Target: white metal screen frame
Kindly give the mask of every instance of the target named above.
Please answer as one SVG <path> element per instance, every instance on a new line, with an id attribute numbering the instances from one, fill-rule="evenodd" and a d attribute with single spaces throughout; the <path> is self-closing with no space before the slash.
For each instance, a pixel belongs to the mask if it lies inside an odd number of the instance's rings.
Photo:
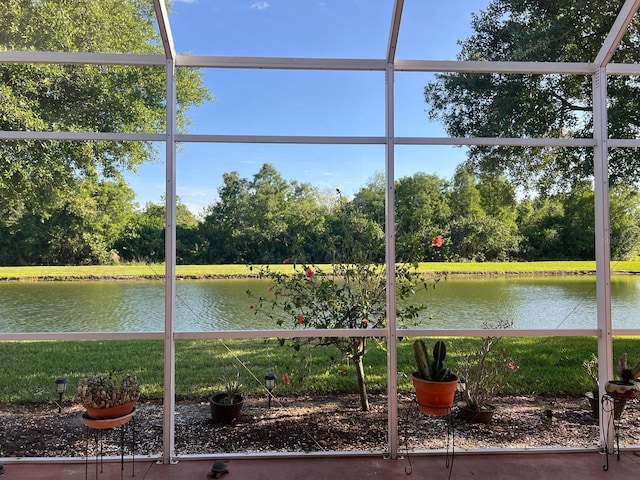
<path id="1" fill-rule="evenodd" d="M 386 454 L 395 459 L 398 454 L 397 384 L 396 341 L 398 336 L 436 335 L 441 336 L 483 336 L 492 330 L 464 330 L 396 329 L 394 264 L 395 257 L 394 218 L 394 145 L 477 145 L 590 147 L 594 149 L 596 251 L 597 329 L 513 330 L 495 332 L 511 336 L 597 336 L 600 365 L 600 385 L 602 389 L 612 368 L 612 336 L 639 334 L 640 329 L 611 330 L 608 187 L 608 148 L 640 148 L 640 139 L 608 139 L 606 79 L 607 75 L 640 75 L 640 65 L 610 63 L 613 53 L 640 5 L 640 0 L 626 0 L 610 32 L 593 62 L 580 63 L 405 60 L 394 59 L 404 1 L 394 1 L 386 59 L 347 59 L 193 56 L 178 55 L 175 50 L 164 0 L 153 0 L 165 55 L 155 55 L 2 51 L 0 55 L 0 63 L 94 64 L 105 65 L 155 66 L 164 68 L 166 73 L 166 133 L 48 132 L 0 131 L 0 140 L 87 140 L 164 142 L 166 150 L 166 215 L 165 324 L 163 332 L 128 333 L 56 333 L 0 334 L 0 341 L 79 339 L 163 339 L 165 361 L 164 378 L 163 463 L 176 461 L 174 449 L 175 365 L 175 340 L 180 339 L 211 338 L 249 338 L 350 336 L 352 330 L 306 330 L 302 331 L 280 330 L 198 332 L 175 332 L 176 258 L 175 252 L 176 166 L 176 142 L 312 144 L 385 144 L 387 306 L 388 328 L 375 331 L 358 331 L 358 336 L 385 336 L 388 346 L 388 444 Z M 385 71 L 385 136 L 281 136 L 176 134 L 176 109 L 175 70 L 184 67 L 311 70 Z M 396 137 L 394 131 L 394 72 L 440 72 L 587 75 L 593 77 L 593 104 L 594 126 L 593 138 L 573 139 L 547 138 L 464 138 L 442 137 Z M 606 412 L 600 412 L 601 441 L 613 441 Z"/>

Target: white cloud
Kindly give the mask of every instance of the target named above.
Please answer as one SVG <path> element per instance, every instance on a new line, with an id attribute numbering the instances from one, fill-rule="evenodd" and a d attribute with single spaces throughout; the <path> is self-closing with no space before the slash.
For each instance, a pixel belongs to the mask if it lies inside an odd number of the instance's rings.
<path id="1" fill-rule="evenodd" d="M 270 7 L 270 4 L 266 1 L 260 1 L 252 4 L 250 8 L 260 10 L 264 10 Z"/>

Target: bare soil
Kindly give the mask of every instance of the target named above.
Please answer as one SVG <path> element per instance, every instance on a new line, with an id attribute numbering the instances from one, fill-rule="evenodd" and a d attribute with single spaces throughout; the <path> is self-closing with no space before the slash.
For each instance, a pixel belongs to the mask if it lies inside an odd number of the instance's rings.
<path id="1" fill-rule="evenodd" d="M 209 402 L 186 401 L 177 403 L 175 419 L 176 436 L 175 445 L 177 454 L 211 454 L 235 452 L 385 451 L 387 447 L 387 401 L 384 395 L 370 395 L 371 411 L 362 412 L 357 395 L 332 396 L 320 395 L 311 397 L 278 398 L 268 409 L 266 398 L 246 398 L 241 418 L 233 425 L 212 424 Z M 495 400 L 497 410 L 490 424 L 477 424 L 461 420 L 455 407 L 451 416 L 437 417 L 420 414 L 412 395 L 400 395 L 399 400 L 399 441 L 401 451 L 442 450 L 455 446 L 455 450 L 474 449 L 581 447 L 599 446 L 598 424 L 584 399 L 573 397 L 519 396 L 500 397 Z M 97 443 L 94 430 L 88 430 L 82 419 L 82 407 L 68 401 L 59 415 L 55 404 L 0 405 L 0 457 L 81 457 L 91 452 Z M 125 427 L 104 432 L 101 438 L 104 455 L 119 455 L 122 438 L 128 447 L 132 444 L 135 431 L 135 455 L 159 455 L 162 451 L 162 405 L 152 402 L 139 402 L 134 420 Z M 638 400 L 628 403 L 617 425 L 621 445 L 640 445 L 640 425 Z"/>

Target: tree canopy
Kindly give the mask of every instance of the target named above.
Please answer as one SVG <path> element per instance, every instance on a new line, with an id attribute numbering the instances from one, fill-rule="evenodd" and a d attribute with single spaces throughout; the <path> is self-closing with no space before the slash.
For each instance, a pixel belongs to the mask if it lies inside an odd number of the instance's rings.
<path id="1" fill-rule="evenodd" d="M 592 78 L 584 75 L 521 75 L 497 73 L 474 74 L 468 73 L 437 74 L 435 80 L 427 84 L 424 90 L 430 118 L 442 121 L 451 136 L 592 138 Z M 493 0 L 488 7 L 473 16 L 472 25 L 474 33 L 462 42 L 458 60 L 490 61 L 593 62 L 624 1 L 594 2 L 590 0 Z M 469 158 L 479 171 L 505 173 L 520 183 L 546 190 L 584 180 L 593 174 L 593 150 L 588 148 L 550 148 L 487 146 L 471 146 Z M 608 80 L 609 104 L 609 136 L 617 138 L 637 138 L 640 125 L 640 84 L 634 76 L 610 76 Z M 610 173 L 612 182 L 634 182 L 640 179 L 640 153 L 635 149 L 610 149 Z M 640 21 L 636 15 L 613 57 L 613 61 L 635 63 L 640 62 Z"/>
<path id="2" fill-rule="evenodd" d="M 0 69 L 0 130 L 19 131 L 157 132 L 165 129 L 165 68 L 95 65 L 42 64 L 1 64 Z M 33 215 L 45 220 L 61 209 L 71 195 L 76 195 L 84 182 L 107 186 L 105 179 L 122 182 L 122 171 L 135 169 L 140 164 L 153 158 L 154 152 L 150 144 L 135 142 L 25 140 L 0 142 L 0 226 L 16 225 L 24 215 Z M 161 53 L 162 49 L 154 28 L 153 3 L 139 0 L 40 0 L 7 0 L 0 3 L 0 49 L 80 52 Z M 201 80 L 200 71 L 193 69 L 180 69 L 177 73 L 178 126 L 183 129 L 188 122 L 185 111 L 211 97 Z"/>

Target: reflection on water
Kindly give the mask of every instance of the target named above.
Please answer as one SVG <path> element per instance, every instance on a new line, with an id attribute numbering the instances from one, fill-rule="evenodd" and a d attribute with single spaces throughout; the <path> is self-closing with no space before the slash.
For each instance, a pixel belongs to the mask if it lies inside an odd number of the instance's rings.
<path id="1" fill-rule="evenodd" d="M 591 276 L 447 278 L 415 301 L 425 301 L 430 306 L 418 323 L 430 328 L 480 328 L 487 324 L 494 324 L 499 320 L 513 320 L 515 328 L 596 328 L 596 306 L 595 277 Z M 68 282 L 0 283 L 0 332 L 17 332 L 159 331 L 164 329 L 164 283 L 157 281 L 130 281 L 98 282 Z M 268 289 L 268 281 L 251 279 L 179 281 L 177 285 L 176 330 L 181 331 L 244 330 L 278 328 L 272 321 L 250 309 L 252 301 L 247 295 L 247 289 L 259 295 Z M 614 328 L 640 328 L 637 314 L 640 310 L 640 279 L 630 275 L 612 277 L 612 314 Z"/>

